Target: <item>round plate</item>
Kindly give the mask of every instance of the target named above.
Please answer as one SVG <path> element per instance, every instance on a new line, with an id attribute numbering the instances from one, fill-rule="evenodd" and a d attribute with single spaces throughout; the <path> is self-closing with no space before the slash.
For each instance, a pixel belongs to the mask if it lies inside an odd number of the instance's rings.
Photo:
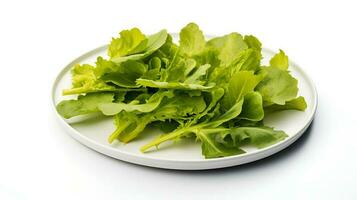
<path id="1" fill-rule="evenodd" d="M 159 135 L 158 130 L 147 130 L 137 139 L 127 144 L 116 142 L 109 144 L 106 139 L 115 128 L 111 117 L 105 117 L 98 115 L 86 116 L 90 119 L 83 120 L 79 118 L 68 120 L 64 119 L 56 112 L 58 118 L 70 136 L 86 146 L 98 152 L 123 161 L 153 167 L 170 169 L 191 170 L 195 170 L 221 168 L 226 167 L 243 164 L 261 159 L 276 153 L 285 148 L 297 140 L 304 132 L 308 127 L 312 121 L 317 107 L 317 93 L 313 83 L 302 69 L 292 62 L 290 62 L 290 70 L 293 76 L 297 78 L 299 82 L 299 95 L 304 96 L 308 106 L 305 112 L 295 111 L 290 110 L 288 111 L 277 112 L 268 116 L 264 120 L 265 124 L 285 131 L 289 136 L 284 140 L 269 147 L 261 149 L 251 148 L 243 148 L 247 153 L 239 155 L 227 157 L 211 159 L 205 159 L 201 154 L 201 150 L 200 145 L 189 139 L 184 139 L 172 144 L 172 142 L 168 142 L 161 144 L 159 150 L 153 150 L 146 153 L 139 152 L 139 148 Z M 94 63 L 97 56 L 106 56 L 107 44 L 89 52 L 79 57 L 67 65 L 58 75 L 54 83 L 52 92 L 53 108 L 59 102 L 64 99 L 70 99 L 75 96 L 62 96 L 62 90 L 71 86 L 70 68 L 77 63 Z M 263 48 L 263 64 L 268 62 L 269 59 L 275 52 Z"/>

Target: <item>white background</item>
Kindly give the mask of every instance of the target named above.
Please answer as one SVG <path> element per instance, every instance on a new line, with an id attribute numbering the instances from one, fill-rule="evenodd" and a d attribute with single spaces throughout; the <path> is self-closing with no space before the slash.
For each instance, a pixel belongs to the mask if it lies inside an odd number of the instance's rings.
<path id="1" fill-rule="evenodd" d="M 1 199 L 184 199 L 357 199 L 357 154 L 356 79 L 357 31 L 356 27 L 357 7 L 352 1 L 315 1 L 208 1 L 96 1 L 14 1 L 0 1 L 0 195 Z M 317 87 L 319 95 L 319 106 L 313 125 L 305 135 L 291 147 L 269 158 L 247 165 L 218 170 L 187 172 L 155 169 L 129 164 L 109 158 L 84 147 L 67 135 L 57 121 L 51 108 L 50 89 L 56 75 L 71 60 L 85 52 L 106 43 L 122 29 L 137 26 L 147 33 L 152 33 L 164 28 L 174 33 L 187 23 L 192 21 L 197 22 L 206 33 L 219 35 L 233 31 L 256 35 L 265 46 L 276 50 L 281 48 L 311 76 Z"/>

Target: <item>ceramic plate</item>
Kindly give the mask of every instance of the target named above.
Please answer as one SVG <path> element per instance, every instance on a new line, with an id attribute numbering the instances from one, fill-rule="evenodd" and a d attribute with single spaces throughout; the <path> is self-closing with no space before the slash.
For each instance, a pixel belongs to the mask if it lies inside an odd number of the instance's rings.
<path id="1" fill-rule="evenodd" d="M 61 123 L 68 134 L 81 143 L 90 148 L 98 152 L 123 161 L 153 167 L 170 169 L 191 170 L 195 170 L 221 168 L 226 167 L 243 164 L 261 159 L 276 153 L 285 148 L 297 140 L 309 126 L 313 119 L 317 105 L 317 92 L 311 80 L 303 70 L 293 62 L 290 62 L 290 70 L 293 76 L 297 78 L 299 82 L 299 95 L 304 96 L 308 106 L 305 112 L 293 111 L 284 111 L 275 113 L 266 117 L 264 121 L 266 125 L 271 126 L 285 131 L 289 136 L 284 140 L 269 147 L 261 149 L 251 148 L 243 148 L 248 153 L 229 157 L 210 159 L 205 159 L 201 154 L 201 150 L 200 145 L 189 139 L 184 139 L 174 144 L 167 142 L 160 145 L 160 150 L 156 151 L 155 149 L 146 153 L 140 153 L 139 148 L 159 135 L 159 130 L 145 130 L 141 137 L 127 144 L 116 142 L 109 144 L 106 139 L 115 128 L 111 117 L 105 117 L 98 115 L 86 116 L 87 119 L 79 118 L 68 120 L 63 119 L 56 111 L 58 119 Z M 97 56 L 105 56 L 107 47 L 106 45 L 89 52 L 77 58 L 67 65 L 58 75 L 54 83 L 52 92 L 53 108 L 60 100 L 73 98 L 73 96 L 67 96 L 63 97 L 61 94 L 63 89 L 71 87 L 70 68 L 77 63 L 94 63 Z M 263 49 L 263 54 L 264 58 L 263 63 L 267 63 L 269 58 L 275 53 L 267 49 Z"/>

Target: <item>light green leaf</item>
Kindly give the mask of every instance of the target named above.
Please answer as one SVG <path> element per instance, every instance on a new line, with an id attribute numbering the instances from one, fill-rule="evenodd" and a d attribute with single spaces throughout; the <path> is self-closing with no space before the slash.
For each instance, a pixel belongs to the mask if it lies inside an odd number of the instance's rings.
<path id="1" fill-rule="evenodd" d="M 224 145 L 232 147 L 238 147 L 238 148 L 244 145 L 252 145 L 258 148 L 263 148 L 274 144 L 280 141 L 285 139 L 288 135 L 287 135 L 282 131 L 277 131 L 269 127 L 237 127 L 239 128 L 234 128 L 227 131 L 221 134 L 220 137 L 223 138 L 217 141 L 225 141 Z"/>
<path id="2" fill-rule="evenodd" d="M 116 38 L 112 38 L 112 40 L 108 48 L 108 54 L 111 59 L 116 58 L 138 53 L 143 52 L 147 47 L 148 40 L 145 35 L 141 33 L 141 32 L 138 28 L 134 28 L 130 30 L 124 30 L 120 32 L 120 37 Z"/>
<path id="3" fill-rule="evenodd" d="M 293 99 L 289 101 L 288 101 L 283 105 L 274 104 L 269 106 L 264 107 L 264 109 L 265 113 L 269 113 L 278 111 L 287 110 L 295 110 L 304 111 L 307 107 L 306 101 L 305 101 L 304 97 L 300 96 L 300 97 Z"/>
<path id="4" fill-rule="evenodd" d="M 213 129 L 201 129 L 194 133 L 196 134 L 196 135 L 202 143 L 201 150 L 202 148 L 202 153 L 205 157 L 206 158 L 213 158 L 229 156 L 245 153 L 246 152 L 239 148 L 229 148 L 222 144 L 217 142 L 215 138 L 215 134 L 227 131 L 227 129 L 221 128 L 217 128 Z"/>
<path id="5" fill-rule="evenodd" d="M 204 127 L 212 127 L 214 128 L 219 126 L 224 123 L 229 121 L 230 120 L 235 118 L 241 113 L 242 109 L 242 106 L 244 101 L 243 99 L 241 100 L 236 102 L 231 108 L 216 119 L 211 119 L 213 120 L 209 122 L 205 124 L 204 123 Z"/>
<path id="6" fill-rule="evenodd" d="M 149 80 L 145 79 L 140 79 L 140 78 L 136 80 L 136 82 L 137 84 L 142 86 L 155 88 L 170 89 L 192 90 L 208 90 L 214 87 L 214 84 L 212 84 L 205 86 L 198 84 L 192 84 L 176 82 L 165 82 Z"/>
<path id="7" fill-rule="evenodd" d="M 128 60 L 128 61 L 121 63 L 120 64 L 115 71 L 106 74 L 101 77 L 102 80 L 108 83 L 109 82 L 121 87 L 132 88 L 136 88 L 141 86 L 136 85 L 136 80 L 141 77 L 145 74 L 147 70 L 147 66 L 141 62 Z"/>
<path id="8" fill-rule="evenodd" d="M 174 57 L 174 58 L 166 69 L 164 70 L 160 79 L 161 81 L 174 82 L 183 82 L 186 78 L 186 74 L 190 72 L 195 66 L 196 63 L 190 59 L 186 60 L 177 56 Z"/>
<path id="9" fill-rule="evenodd" d="M 286 101 L 292 100 L 296 97 L 298 90 L 297 84 L 297 80 L 290 75 L 288 71 L 284 70 L 274 67 L 266 67 L 262 68 L 268 73 L 265 77 L 257 86 L 256 91 L 260 92 L 263 98 L 264 102 L 264 107 L 269 105 L 274 104 L 284 105 Z"/>
<path id="10" fill-rule="evenodd" d="M 187 25 L 181 30 L 180 35 L 180 50 L 185 54 L 191 57 L 191 56 L 196 55 L 203 51 L 205 47 L 205 40 L 204 36 L 202 32 L 197 25 L 193 23 L 190 23 Z"/>
<path id="11" fill-rule="evenodd" d="M 239 101 L 244 98 L 245 95 L 253 91 L 254 89 L 262 79 L 262 76 L 258 75 L 255 75 L 253 71 L 237 71 L 231 78 L 226 92 L 223 98 L 223 107 L 227 110 L 233 106 L 237 101 Z"/>
<path id="12" fill-rule="evenodd" d="M 60 115 L 67 119 L 75 116 L 99 112 L 98 105 L 102 103 L 107 103 L 112 102 L 114 98 L 114 94 L 112 93 L 91 93 L 84 96 L 85 95 L 80 95 L 77 100 L 64 100 L 59 103 L 56 107 L 57 110 Z"/>
<path id="13" fill-rule="evenodd" d="M 224 93 L 224 89 L 222 88 L 216 88 L 218 89 L 213 89 L 210 93 L 210 102 L 206 109 L 201 113 L 198 114 L 190 124 L 194 124 L 200 119 L 205 116 L 208 117 L 208 115 L 207 114 L 215 108 L 219 100 L 223 97 Z"/>
<path id="14" fill-rule="evenodd" d="M 221 61 L 223 65 L 228 65 L 232 63 L 238 56 L 240 52 L 248 48 L 247 44 L 244 42 L 243 38 L 240 34 L 236 33 L 232 33 L 221 37 L 217 37 L 212 39 L 207 42 L 207 45 L 219 51 L 219 58 Z"/>
<path id="15" fill-rule="evenodd" d="M 229 110 L 222 115 L 210 122 L 197 124 L 192 126 L 186 127 L 181 128 L 167 134 L 165 134 L 157 138 L 145 145 L 140 149 L 143 152 L 152 147 L 157 146 L 162 143 L 166 141 L 173 140 L 179 138 L 188 133 L 195 133 L 199 130 L 205 128 L 215 128 L 228 121 L 238 116 L 242 110 L 243 100 L 242 100 L 238 102 Z"/>
<path id="16" fill-rule="evenodd" d="M 116 71 L 117 71 L 119 67 L 120 69 L 120 65 L 117 64 L 109 60 L 106 60 L 100 56 L 97 58 L 96 65 L 96 66 L 94 70 L 95 76 L 100 78 L 102 76 L 108 73 Z"/>
<path id="17" fill-rule="evenodd" d="M 116 63 L 120 63 L 129 60 L 138 60 L 143 59 L 148 56 L 150 55 L 158 49 L 165 43 L 167 36 L 167 31 L 165 30 L 163 30 L 155 34 L 148 36 L 147 40 L 147 44 L 145 46 L 142 51 L 138 52 L 135 54 L 132 53 L 132 55 L 122 56 L 111 57 L 111 61 L 115 62 Z"/>
<path id="18" fill-rule="evenodd" d="M 262 96 L 257 92 L 250 92 L 244 96 L 244 102 L 242 107 L 242 111 L 239 116 L 240 119 L 244 119 L 254 121 L 259 121 L 263 119 L 264 117 L 263 103 Z"/>
<path id="19" fill-rule="evenodd" d="M 159 107 L 151 112 L 142 114 L 140 115 L 124 111 L 115 116 L 118 118 L 117 129 L 113 133 L 111 137 L 110 142 L 117 138 L 121 141 L 126 143 L 136 138 L 149 123 L 159 120 L 164 121 L 168 119 L 174 119 L 187 117 L 188 115 L 197 114 L 203 111 L 206 106 L 202 96 L 198 97 L 190 97 L 186 94 L 182 94 L 180 95 L 176 95 L 172 100 L 164 99 L 163 100 Z M 119 122 L 122 121 L 122 123 Z"/>
<path id="20" fill-rule="evenodd" d="M 270 62 L 270 66 L 278 68 L 282 70 L 287 70 L 289 66 L 288 56 L 285 55 L 284 51 L 280 50 L 279 49 L 279 53 L 275 54 L 274 57 L 271 58 Z"/>
<path id="21" fill-rule="evenodd" d="M 261 43 L 257 38 L 252 35 L 248 35 L 244 36 L 244 42 L 249 46 L 247 47 L 255 50 L 259 52 L 260 52 L 262 48 L 262 44 Z"/>
<path id="22" fill-rule="evenodd" d="M 211 66 L 208 71 L 208 77 L 213 70 L 221 65 L 221 63 L 218 57 L 218 51 L 212 48 L 205 48 L 204 51 L 199 54 L 194 56 L 193 58 L 196 60 L 197 64 L 197 66 L 201 66 L 206 64 L 210 64 Z"/>
<path id="23" fill-rule="evenodd" d="M 247 49 L 243 51 L 242 51 L 232 65 L 234 65 L 234 71 L 239 71 L 237 70 L 246 71 L 254 71 L 254 72 L 259 70 L 260 62 L 261 58 L 260 51 L 258 51 L 251 49 Z"/>
<path id="24" fill-rule="evenodd" d="M 101 104 L 98 106 L 99 110 L 103 112 L 104 115 L 114 115 L 119 113 L 124 110 L 128 112 L 131 112 L 136 111 L 141 113 L 145 113 L 150 112 L 156 109 L 160 104 L 164 97 L 171 98 L 173 97 L 173 91 L 162 91 L 156 93 L 151 96 L 147 103 L 141 104 L 135 104 L 115 103 L 105 103 Z"/>
<path id="25" fill-rule="evenodd" d="M 109 137 L 108 139 L 109 143 L 112 143 L 115 139 L 119 139 L 122 142 L 127 143 L 139 136 L 140 134 L 152 120 L 152 116 L 150 113 L 141 115 L 124 111 L 114 116 L 115 121 L 114 122 L 117 128 L 116 129 Z"/>
<path id="26" fill-rule="evenodd" d="M 95 73 L 95 68 L 92 66 L 87 64 L 81 65 L 78 64 L 74 65 L 71 71 L 72 73 L 72 88 L 63 90 L 63 95 L 67 95 L 78 94 L 95 92 L 112 91 L 117 91 L 117 88 L 114 87 L 107 84 L 102 80 L 98 79 Z"/>
<path id="27" fill-rule="evenodd" d="M 185 81 L 183 82 L 186 83 L 190 83 L 188 84 L 193 83 L 205 83 L 205 81 L 200 81 L 202 77 L 203 77 L 208 74 L 207 73 L 208 69 L 212 66 L 210 64 L 207 64 L 203 65 L 197 68 L 195 72 L 193 72 L 193 74 L 187 77 Z"/>

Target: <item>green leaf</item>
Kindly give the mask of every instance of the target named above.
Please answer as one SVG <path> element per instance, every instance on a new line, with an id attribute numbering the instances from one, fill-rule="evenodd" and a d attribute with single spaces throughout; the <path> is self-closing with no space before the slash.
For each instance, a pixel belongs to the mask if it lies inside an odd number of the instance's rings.
<path id="1" fill-rule="evenodd" d="M 188 133 L 195 133 L 199 130 L 205 128 L 215 128 L 228 121 L 238 116 L 242 110 L 243 100 L 242 100 L 238 102 L 229 110 L 222 115 L 210 122 L 205 122 L 191 126 L 178 129 L 170 133 L 166 134 L 163 135 L 157 138 L 145 145 L 140 149 L 143 152 L 150 148 L 154 146 L 157 146 L 162 143 L 166 141 L 173 140 L 179 138 Z"/>
<path id="2" fill-rule="evenodd" d="M 205 157 L 206 158 L 213 158 L 229 156 L 245 153 L 246 152 L 239 148 L 229 148 L 222 144 L 217 142 L 215 138 L 217 132 L 218 133 L 227 131 L 227 129 L 220 128 L 216 128 L 214 129 L 201 129 L 196 132 L 196 134 L 199 139 L 202 143 L 201 150 L 202 148 L 202 153 Z"/>
<path id="3" fill-rule="evenodd" d="M 237 71 L 231 78 L 226 92 L 223 98 L 223 107 L 227 110 L 233 106 L 237 101 L 239 101 L 244 98 L 245 95 L 253 91 L 254 89 L 262 79 L 262 76 L 258 75 L 255 75 L 253 71 Z"/>
<path id="4" fill-rule="evenodd" d="M 108 73 L 109 73 L 119 70 L 117 69 L 121 66 L 109 60 L 107 60 L 99 56 L 97 59 L 96 64 L 96 68 L 95 66 L 94 72 L 96 77 L 100 77 Z"/>
<path id="5" fill-rule="evenodd" d="M 244 36 L 244 42 L 249 46 L 247 47 L 255 50 L 259 52 L 261 52 L 262 46 L 261 42 L 255 37 L 252 35 L 248 35 Z"/>
<path id="6" fill-rule="evenodd" d="M 262 96 L 257 92 L 251 92 L 244 96 L 244 102 L 242 107 L 242 111 L 239 116 L 240 119 L 244 119 L 254 121 L 259 121 L 263 119 L 264 118 L 264 114 Z"/>
<path id="7" fill-rule="evenodd" d="M 292 100 L 288 101 L 283 105 L 274 104 L 269 106 L 264 107 L 264 109 L 265 113 L 269 113 L 278 111 L 287 110 L 295 110 L 304 111 L 307 107 L 306 101 L 305 101 L 304 97 L 301 96 Z"/>
<path id="8" fill-rule="evenodd" d="M 241 113 L 244 100 L 243 99 L 239 101 L 238 101 L 227 111 L 216 119 L 211 119 L 213 120 L 209 122 L 205 124 L 204 123 L 204 127 L 214 127 L 214 128 L 219 126 L 224 123 L 235 118 Z"/>
<path id="9" fill-rule="evenodd" d="M 140 87 L 140 86 L 136 84 L 136 80 L 141 77 L 145 74 L 147 70 L 147 66 L 141 62 L 128 60 L 128 61 L 121 63 L 120 64 L 115 71 L 106 74 L 101 77 L 101 79 L 108 83 L 109 82 L 121 87 L 131 88 L 135 88 Z"/>
<path id="10" fill-rule="evenodd" d="M 288 56 L 285 55 L 284 51 L 280 50 L 279 49 L 279 53 L 275 54 L 270 60 L 270 66 L 278 68 L 282 70 L 287 70 L 289 66 Z"/>
<path id="11" fill-rule="evenodd" d="M 192 74 L 193 75 L 188 76 L 184 82 L 185 83 L 194 83 L 203 84 L 206 82 L 202 80 L 207 73 L 208 69 L 212 66 L 210 64 L 206 64 L 197 68 Z"/>
<path id="12" fill-rule="evenodd" d="M 95 72 L 95 68 L 92 66 L 87 64 L 81 65 L 78 64 L 74 65 L 71 71 L 72 75 L 72 88 L 63 90 L 63 95 L 79 94 L 86 93 L 96 92 L 111 91 L 117 91 L 117 88 L 114 87 L 107 84 L 102 80 L 98 79 Z"/>
<path id="13" fill-rule="evenodd" d="M 78 96 L 78 100 L 64 100 L 57 104 L 56 108 L 59 114 L 65 118 L 67 119 L 75 116 L 99 112 L 98 106 L 99 104 L 112 102 L 114 98 L 114 94 L 112 93 L 90 93 L 92 94 L 82 95 Z"/>
<path id="14" fill-rule="evenodd" d="M 130 30 L 124 30 L 120 32 L 120 37 L 116 38 L 112 38 L 112 40 L 108 48 L 108 55 L 111 59 L 116 58 L 128 55 L 139 53 L 144 51 L 147 47 L 148 40 L 145 35 L 141 33 L 141 32 L 138 28 L 134 28 Z"/>
<path id="15" fill-rule="evenodd" d="M 173 97 L 173 92 L 171 91 L 162 91 L 154 94 L 153 94 L 147 102 L 143 104 L 136 104 L 130 103 L 132 104 L 118 103 L 104 103 L 99 105 L 99 110 L 103 112 L 104 115 L 114 115 L 119 113 L 124 110 L 128 112 L 131 112 L 136 111 L 141 113 L 145 113 L 150 112 L 157 108 L 160 104 L 164 97 L 171 98 Z"/>
<path id="16" fill-rule="evenodd" d="M 150 54 L 160 48 L 165 42 L 168 36 L 167 32 L 166 30 L 162 30 L 157 33 L 149 36 L 148 37 L 148 41 L 147 46 L 145 50 L 147 55 Z"/>
<path id="17" fill-rule="evenodd" d="M 136 123 L 137 119 L 137 115 L 130 113 L 123 112 L 114 116 L 114 123 L 116 127 L 115 131 L 108 137 L 108 142 L 111 143 L 116 139 L 117 139 L 122 132 L 130 125 L 133 123 Z"/>
<path id="18" fill-rule="evenodd" d="M 233 64 L 235 68 L 234 70 L 237 71 L 239 70 L 244 71 L 242 70 L 249 71 L 254 71 L 254 72 L 259 70 L 261 55 L 260 51 L 257 51 L 252 49 L 248 49 L 241 52 L 236 60 L 235 60 Z"/>
<path id="19" fill-rule="evenodd" d="M 136 82 L 137 84 L 142 86 L 154 88 L 171 89 L 193 90 L 208 90 L 214 87 L 214 84 L 212 84 L 205 86 L 198 84 L 192 84 L 176 82 L 166 82 L 156 81 L 144 79 L 137 79 Z"/>
<path id="20" fill-rule="evenodd" d="M 226 146 L 234 147 L 238 147 L 238 148 L 244 145 L 250 145 L 254 146 L 258 148 L 263 148 L 274 144 L 288 137 L 283 131 L 277 131 L 269 127 L 237 127 L 239 128 L 234 128 L 229 130 L 225 132 L 220 135 L 221 139 L 218 141 L 223 141 Z"/>
<path id="21" fill-rule="evenodd" d="M 162 120 L 165 119 L 174 118 L 187 117 L 190 115 L 198 114 L 202 112 L 203 112 L 206 107 L 206 104 L 203 98 L 203 96 L 194 96 L 192 97 L 185 93 L 177 94 L 177 92 L 173 98 L 174 99 L 168 99 L 168 100 L 163 102 L 163 103 L 158 110 L 156 110 L 154 114 L 156 119 Z"/>
<path id="22" fill-rule="evenodd" d="M 263 69 L 268 73 L 263 80 L 259 83 L 256 89 L 259 93 L 260 92 L 263 98 L 265 106 L 275 104 L 284 105 L 286 101 L 290 101 L 296 97 L 298 90 L 297 84 L 297 80 L 290 75 L 288 71 L 284 70 L 274 67 L 264 67 Z"/>
<path id="23" fill-rule="evenodd" d="M 181 30 L 180 35 L 180 50 L 185 54 L 191 57 L 191 56 L 196 55 L 203 51 L 205 47 L 205 40 L 204 36 L 202 32 L 197 25 L 193 23 L 190 23 L 187 25 Z"/>
<path id="24" fill-rule="evenodd" d="M 206 109 L 203 112 L 196 115 L 194 119 L 190 124 L 194 124 L 203 117 L 211 117 L 207 115 L 210 111 L 215 108 L 219 100 L 223 97 L 224 93 L 224 89 L 222 88 L 216 88 L 218 89 L 213 89 L 210 93 L 210 98 L 209 102 L 210 102 Z"/>
<path id="25" fill-rule="evenodd" d="M 248 48 L 247 44 L 244 42 L 243 38 L 240 34 L 236 33 L 232 33 L 221 37 L 217 37 L 212 39 L 207 42 L 207 45 L 219 51 L 219 58 L 221 61 L 223 65 L 228 65 L 232 63 L 237 57 L 239 53 Z"/>
<path id="26" fill-rule="evenodd" d="M 194 60 L 190 59 L 185 59 L 175 56 L 167 68 L 164 70 L 160 79 L 161 81 L 174 82 L 184 82 L 185 78 L 186 80 L 186 75 L 195 67 L 196 63 Z"/>
<path id="27" fill-rule="evenodd" d="M 218 57 L 218 51 L 212 48 L 206 48 L 199 54 L 194 56 L 193 58 L 196 60 L 197 66 L 201 66 L 206 64 L 210 64 L 211 66 L 208 71 L 207 75 L 209 76 L 215 68 L 220 66 L 221 64 L 221 62 Z"/>
<path id="28" fill-rule="evenodd" d="M 115 124 L 117 127 L 115 131 L 110 135 L 108 139 L 109 143 L 112 143 L 115 139 L 119 139 L 122 142 L 127 143 L 132 140 L 139 136 L 140 133 L 145 129 L 148 124 L 152 121 L 151 114 L 138 115 L 133 113 L 127 112 L 124 111 L 116 115 L 115 116 Z"/>
<path id="29" fill-rule="evenodd" d="M 112 142 L 116 137 L 121 141 L 126 143 L 136 138 L 149 123 L 159 120 L 164 121 L 168 119 L 175 119 L 184 118 L 190 115 L 197 114 L 203 111 L 206 106 L 202 96 L 198 97 L 190 97 L 186 94 L 180 94 L 182 95 L 177 95 L 171 100 L 164 99 L 158 108 L 151 112 L 140 115 L 124 111 L 115 116 L 118 118 L 117 129 L 112 133 L 110 141 Z M 124 123 L 120 123 L 121 120 Z"/>
<path id="30" fill-rule="evenodd" d="M 151 35 L 147 37 L 147 42 L 145 46 L 142 51 L 138 52 L 138 51 L 134 54 L 133 52 L 132 55 L 121 56 L 111 57 L 111 61 L 115 62 L 116 63 L 120 63 L 129 60 L 138 60 L 143 59 L 148 56 L 150 55 L 158 49 L 165 43 L 167 36 L 167 31 L 165 30 L 163 30 L 155 34 Z"/>

